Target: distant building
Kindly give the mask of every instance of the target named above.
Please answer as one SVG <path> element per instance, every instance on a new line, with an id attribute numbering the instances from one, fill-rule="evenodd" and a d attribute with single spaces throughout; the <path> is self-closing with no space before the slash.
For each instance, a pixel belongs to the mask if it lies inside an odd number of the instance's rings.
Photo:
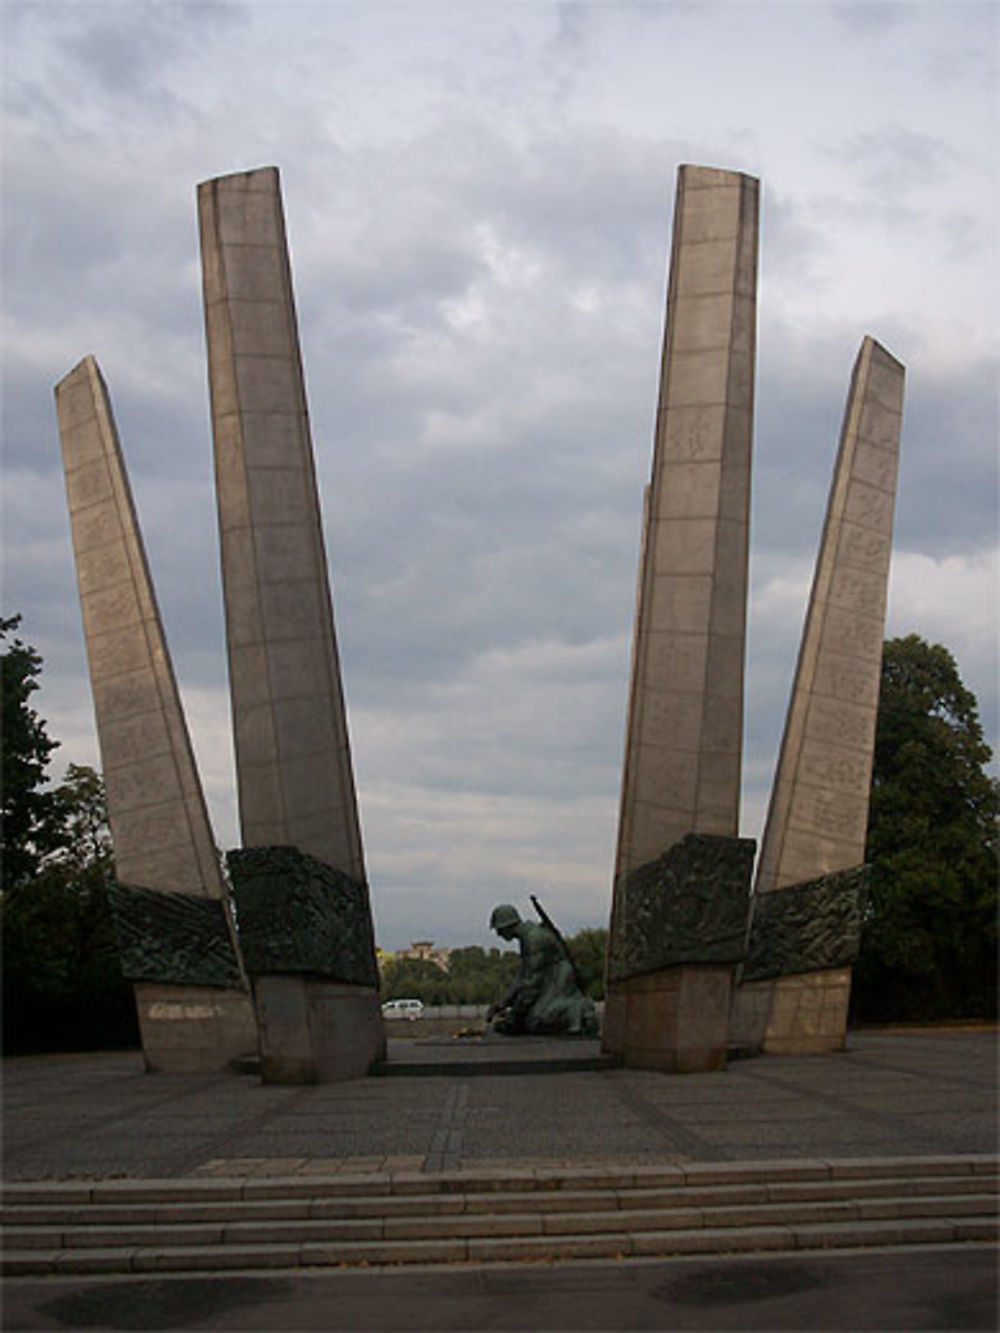
<path id="1" fill-rule="evenodd" d="M 448 971 L 451 949 L 443 946 L 435 947 L 432 941 L 413 941 L 408 948 L 396 952 L 393 957 L 397 959 L 411 959 L 431 962 L 445 971 Z"/>

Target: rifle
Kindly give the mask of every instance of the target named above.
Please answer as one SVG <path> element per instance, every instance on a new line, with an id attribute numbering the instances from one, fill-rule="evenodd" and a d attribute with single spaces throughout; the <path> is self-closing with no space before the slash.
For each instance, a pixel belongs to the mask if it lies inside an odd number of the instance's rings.
<path id="1" fill-rule="evenodd" d="M 534 894 L 529 894 L 530 899 L 542 924 L 552 931 L 559 943 L 570 965 L 573 978 L 578 990 L 583 994 L 585 993 L 575 962 L 567 944 L 559 929 L 548 915 L 538 899 Z"/>

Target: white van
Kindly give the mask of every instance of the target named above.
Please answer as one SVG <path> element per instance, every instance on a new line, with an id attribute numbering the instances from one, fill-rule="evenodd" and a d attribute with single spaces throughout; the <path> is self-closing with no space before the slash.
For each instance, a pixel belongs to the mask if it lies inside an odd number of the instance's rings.
<path id="1" fill-rule="evenodd" d="M 423 1011 L 424 1005 L 419 999 L 409 998 L 388 1001 L 382 1005 L 382 1014 L 385 1019 L 407 1019 L 413 1021 L 419 1018 Z"/>

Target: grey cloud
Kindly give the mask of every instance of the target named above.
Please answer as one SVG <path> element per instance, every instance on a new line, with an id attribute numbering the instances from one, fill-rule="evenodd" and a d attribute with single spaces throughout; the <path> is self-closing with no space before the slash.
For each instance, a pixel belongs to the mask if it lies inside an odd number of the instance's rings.
<path id="1" fill-rule="evenodd" d="M 891 34 L 907 22 L 916 6 L 899 0 L 832 0 L 827 9 L 834 19 L 854 33 L 868 37 L 878 37 Z"/>
<path id="2" fill-rule="evenodd" d="M 764 181 L 761 188 L 760 219 L 760 272 L 768 283 L 776 281 L 786 284 L 796 283 L 811 286 L 817 282 L 817 271 L 826 252 L 827 241 L 818 225 L 804 221 L 801 204 L 786 196 Z"/>
<path id="3" fill-rule="evenodd" d="M 902 549 L 919 550 L 932 555 L 967 554 L 989 546 L 998 533 L 998 463 L 996 443 L 1000 435 L 1000 409 L 997 402 L 998 364 L 994 359 L 978 358 L 951 374 L 911 376 L 905 408 L 895 540 Z"/>
<path id="4" fill-rule="evenodd" d="M 940 139 L 897 123 L 849 137 L 836 151 L 841 160 L 848 160 L 862 168 L 864 182 L 870 189 L 884 196 L 945 179 L 956 158 L 955 152 Z"/>
<path id="5" fill-rule="evenodd" d="M 674 162 L 707 156 L 653 117 L 642 131 L 549 115 L 559 95 L 538 73 L 548 21 L 535 45 L 503 28 L 504 73 L 525 57 L 515 96 L 493 69 L 488 95 L 466 99 L 479 74 L 448 50 L 411 119 L 400 119 L 407 98 L 386 74 L 387 115 L 372 131 L 352 107 L 358 88 L 321 75 L 325 63 L 349 75 L 370 34 L 361 8 L 317 9 L 316 41 L 296 54 L 284 36 L 268 52 L 296 55 L 290 82 L 253 47 L 272 19 L 264 9 L 230 8 L 189 39 L 166 18 L 161 56 L 129 25 L 119 42 L 137 44 L 140 71 L 174 98 L 168 135 L 157 133 L 157 102 L 121 92 L 91 41 L 25 65 L 23 88 L 57 66 L 86 70 L 96 104 L 83 124 L 63 91 L 30 126 L 7 177 L 8 307 L 21 326 L 6 362 L 8 549 L 5 611 L 23 609 L 64 716 L 75 726 L 86 678 L 50 390 L 83 352 L 95 351 L 107 375 L 179 680 L 226 714 L 224 656 L 193 186 L 208 174 L 274 161 L 281 167 L 342 659 L 378 915 L 387 935 L 401 943 L 410 927 L 452 942 L 480 936 L 491 899 L 522 896 L 529 873 L 548 880 L 564 926 L 603 920 L 614 835 L 642 494 L 649 469 L 663 318 Z M 765 182 L 745 795 L 761 810 L 793 669 L 806 589 L 774 595 L 775 580 L 802 580 L 815 555 L 852 361 L 864 331 L 877 334 L 911 367 L 898 514 L 899 545 L 932 552 L 976 551 L 995 539 L 990 456 L 997 423 L 987 362 L 934 366 L 925 330 L 895 318 L 866 329 L 825 318 L 819 279 L 832 244 L 857 218 L 799 192 L 778 172 Z M 913 176 L 927 142 L 863 143 Z M 225 30 L 237 71 L 256 60 L 255 99 L 215 66 Z M 800 327 L 782 323 L 782 293 L 813 290 L 816 316 Z M 614 10 L 571 10 L 592 53 Z M 233 783 L 215 731 L 207 760 L 216 792 Z M 938 214 L 907 235 L 944 236 Z M 133 108 L 120 138 L 108 135 L 123 107 Z M 95 11 L 80 8 L 72 33 L 77 41 Z M 582 69 L 564 41 L 567 80 Z M 640 14 L 661 27 L 664 6 Z"/>
<path id="6" fill-rule="evenodd" d="M 90 5 L 62 6 L 62 23 L 55 38 L 76 78 L 84 82 L 89 74 L 109 96 L 123 94 L 141 101 L 145 114 L 155 107 L 158 113 L 174 104 L 163 83 L 166 70 L 192 51 L 208 36 L 214 35 L 238 23 L 238 8 L 229 4 L 199 3 L 117 5 L 94 9 Z M 64 23 L 68 14 L 83 21 Z"/>

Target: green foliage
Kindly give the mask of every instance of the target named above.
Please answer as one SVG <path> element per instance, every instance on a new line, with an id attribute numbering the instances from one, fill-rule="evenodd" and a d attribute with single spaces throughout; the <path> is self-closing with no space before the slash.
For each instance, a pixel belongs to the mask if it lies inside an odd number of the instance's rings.
<path id="1" fill-rule="evenodd" d="M 2 770 L 0 781 L 2 796 L 2 888 L 5 892 L 28 880 L 38 872 L 43 856 L 54 845 L 53 796 L 43 789 L 49 756 L 58 744 L 47 736 L 44 723 L 31 706 L 30 697 L 37 689 L 42 660 L 34 649 L 15 637 L 0 653 L 0 675 L 2 679 Z M 20 625 L 20 616 L 0 619 L 0 644 Z"/>
<path id="2" fill-rule="evenodd" d="M 1000 787 L 984 770 L 992 754 L 984 742 L 974 695 L 964 687 L 954 660 L 947 649 L 912 635 L 885 643 L 878 715 L 866 858 L 872 865 L 871 894 L 854 983 L 854 1015 L 862 1020 L 927 1019 L 995 1015 L 997 996 L 997 819 L 1000 812 Z"/>
<path id="3" fill-rule="evenodd" d="M 517 969 L 518 955 L 517 951 L 485 950 L 477 946 L 451 950 L 447 972 L 429 960 L 393 958 L 386 963 L 382 973 L 382 999 L 418 998 L 428 1005 L 487 1004 L 498 998 L 510 984 Z"/>
<path id="4" fill-rule="evenodd" d="M 567 939 L 567 943 L 575 964 L 584 993 L 595 1001 L 604 999 L 605 964 L 608 939 L 608 931 L 604 928 L 583 928 Z"/>
<path id="5" fill-rule="evenodd" d="M 450 950 L 448 971 L 428 960 L 390 958 L 382 968 L 382 999 L 417 998 L 427 1005 L 483 1005 L 493 1003 L 510 988 L 519 964 L 519 950 L 467 946 Z M 566 940 L 586 994 L 595 999 L 602 999 L 607 930 L 586 928 Z"/>
<path id="6" fill-rule="evenodd" d="M 448 1002 L 444 998 L 447 987 L 447 974 L 435 963 L 423 959 L 391 958 L 385 963 L 382 974 L 381 987 L 383 1000 L 406 998 L 416 998 L 429 1005 L 437 1005 Z"/>
<path id="7" fill-rule="evenodd" d="M 4 1051 L 71 1050 L 138 1045 L 138 1031 L 131 985 L 122 977 L 107 891 L 114 870 L 103 788 L 99 775 L 88 767 L 70 765 L 64 782 L 52 792 L 51 815 L 58 834 L 56 848 L 45 857 L 36 874 L 4 892 L 2 903 L 3 951 Z"/>
<path id="8" fill-rule="evenodd" d="M 449 994 L 455 997 L 446 1002 L 458 1004 L 490 1004 L 509 988 L 516 973 L 519 961 L 519 950 L 504 950 L 494 947 L 487 950 L 476 945 L 452 950 L 449 959 Z"/>

